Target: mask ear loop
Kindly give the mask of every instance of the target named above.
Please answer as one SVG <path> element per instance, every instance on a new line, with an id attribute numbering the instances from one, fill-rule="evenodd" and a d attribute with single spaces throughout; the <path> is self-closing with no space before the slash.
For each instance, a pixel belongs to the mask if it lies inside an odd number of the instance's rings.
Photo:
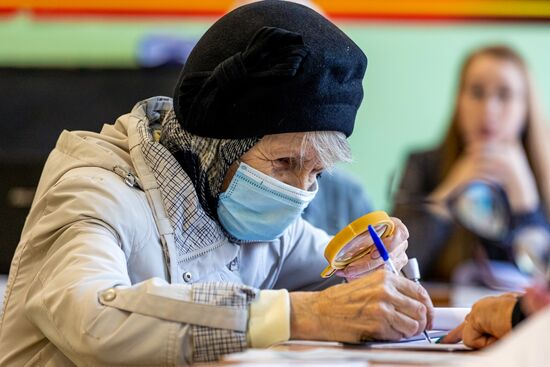
<path id="1" fill-rule="evenodd" d="M 220 191 L 217 196 L 217 199 L 219 203 L 219 196 L 223 193 L 227 191 L 227 190 L 230 186 L 233 179 L 234 178 L 239 167 L 242 162 L 238 157 L 229 167 L 225 173 L 224 178 L 222 182 L 222 187 Z M 231 179 L 227 180 L 227 176 L 230 172 L 231 174 Z M 236 163 L 237 163 L 236 168 L 233 170 L 232 166 Z"/>

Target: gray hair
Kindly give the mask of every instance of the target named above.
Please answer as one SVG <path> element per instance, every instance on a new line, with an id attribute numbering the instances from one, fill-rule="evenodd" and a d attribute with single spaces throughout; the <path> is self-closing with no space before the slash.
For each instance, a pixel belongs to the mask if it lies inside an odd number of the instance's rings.
<path id="1" fill-rule="evenodd" d="M 343 133 L 335 131 L 312 131 L 304 133 L 303 139 L 301 145 L 300 154 L 301 160 L 305 157 L 308 151 L 312 150 L 314 151 L 319 162 L 328 171 L 330 171 L 336 163 L 343 162 L 348 163 L 352 161 L 352 156 L 350 147 L 345 135 Z"/>

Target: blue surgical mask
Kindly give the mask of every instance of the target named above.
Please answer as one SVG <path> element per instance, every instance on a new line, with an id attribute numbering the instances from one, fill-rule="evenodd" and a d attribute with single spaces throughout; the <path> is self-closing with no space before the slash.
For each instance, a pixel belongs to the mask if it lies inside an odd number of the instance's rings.
<path id="1" fill-rule="evenodd" d="M 275 179 L 241 162 L 227 190 L 219 196 L 217 212 L 221 224 L 226 231 L 238 240 L 261 241 L 270 241 L 280 237 L 287 228 L 298 218 L 314 197 L 317 191 L 317 183 L 314 184 L 313 190 L 309 191 L 302 190 Z"/>

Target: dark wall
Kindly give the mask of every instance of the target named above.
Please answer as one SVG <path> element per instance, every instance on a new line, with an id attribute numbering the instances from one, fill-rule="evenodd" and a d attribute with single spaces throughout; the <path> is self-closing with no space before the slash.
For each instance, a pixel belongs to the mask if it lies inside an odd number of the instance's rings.
<path id="1" fill-rule="evenodd" d="M 13 252 L 18 242 L 23 224 L 28 211 L 33 192 L 48 154 L 54 145 L 62 129 L 99 131 L 104 123 L 113 123 L 118 116 L 130 111 L 136 102 L 149 97 L 159 95 L 171 96 L 179 73 L 180 67 L 167 67 L 151 69 L 38 69 L 0 68 L 0 192 L 0 273 L 7 273 Z"/>

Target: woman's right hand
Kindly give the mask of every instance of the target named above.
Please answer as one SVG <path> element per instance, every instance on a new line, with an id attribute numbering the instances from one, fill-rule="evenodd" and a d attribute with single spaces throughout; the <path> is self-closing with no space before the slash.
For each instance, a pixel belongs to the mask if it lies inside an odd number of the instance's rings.
<path id="1" fill-rule="evenodd" d="M 430 195 L 428 198 L 430 202 L 428 208 L 435 214 L 443 218 L 451 219 L 451 215 L 448 210 L 446 203 L 452 193 L 462 186 L 474 180 L 484 180 L 490 182 L 494 180 L 490 173 L 491 171 L 487 164 L 485 159 L 483 159 L 482 146 L 478 145 L 469 148 L 458 158 L 447 174 L 444 179 Z"/>
<path id="2" fill-rule="evenodd" d="M 444 204 L 451 194 L 460 187 L 474 180 L 479 180 L 499 184 L 507 193 L 513 212 L 527 212 L 535 209 L 539 200 L 534 177 L 527 160 L 523 147 L 517 143 L 498 143 L 489 144 L 481 142 L 477 142 L 469 145 L 451 168 L 449 172 L 441 183 L 432 193 L 429 198 L 435 204 L 431 206 L 435 212 L 443 216 L 450 217 Z"/>
<path id="3" fill-rule="evenodd" d="M 405 278 L 381 269 L 352 282 L 336 285 L 319 292 L 291 292 L 291 339 L 327 340 L 331 341 L 356 342 L 367 340 L 395 340 L 419 334 L 424 330 L 431 327 L 433 316 L 433 305 L 425 289 L 421 286 Z"/>
<path id="4" fill-rule="evenodd" d="M 473 144 L 467 148 L 464 152 L 456 161 L 442 182 L 431 194 L 430 198 L 437 202 L 445 202 L 453 192 L 460 187 L 474 180 L 482 180 L 494 182 L 495 178 L 492 174 L 490 163 L 486 158 L 488 149 L 492 149 L 485 145 L 479 144 Z"/>

